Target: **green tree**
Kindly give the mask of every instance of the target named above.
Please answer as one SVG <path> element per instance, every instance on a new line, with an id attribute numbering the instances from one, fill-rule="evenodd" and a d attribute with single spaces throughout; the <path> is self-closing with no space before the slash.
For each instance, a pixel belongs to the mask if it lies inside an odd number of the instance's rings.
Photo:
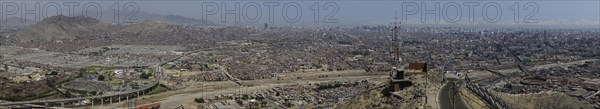
<path id="1" fill-rule="evenodd" d="M 195 98 L 195 100 L 194 101 L 198 103 L 205 103 L 206 101 L 202 98 Z"/>
<path id="2" fill-rule="evenodd" d="M 142 73 L 140 76 L 140 78 L 144 79 L 148 79 L 151 75 L 150 73 Z"/>
<path id="3" fill-rule="evenodd" d="M 99 75 L 98 77 L 98 81 L 105 81 L 105 77 L 103 75 Z"/>
<path id="4" fill-rule="evenodd" d="M 78 77 L 83 77 L 84 75 L 85 70 L 80 70 L 79 75 L 78 73 Z"/>
<path id="5" fill-rule="evenodd" d="M 250 99 L 250 96 L 248 95 L 243 95 L 242 98 L 244 100 Z"/>
<path id="6" fill-rule="evenodd" d="M 58 75 L 58 72 L 56 71 L 52 71 L 47 75 Z"/>

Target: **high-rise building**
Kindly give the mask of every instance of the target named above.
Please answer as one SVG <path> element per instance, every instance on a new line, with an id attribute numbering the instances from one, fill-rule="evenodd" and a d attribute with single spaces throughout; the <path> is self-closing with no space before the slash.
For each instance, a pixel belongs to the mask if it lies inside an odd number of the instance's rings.
<path id="1" fill-rule="evenodd" d="M 268 29 L 268 24 L 266 22 L 264 25 L 264 29 Z"/>

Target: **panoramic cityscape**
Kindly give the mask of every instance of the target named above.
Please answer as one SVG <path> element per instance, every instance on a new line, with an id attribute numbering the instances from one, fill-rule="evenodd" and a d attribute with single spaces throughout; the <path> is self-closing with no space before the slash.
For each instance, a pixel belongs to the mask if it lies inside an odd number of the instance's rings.
<path id="1" fill-rule="evenodd" d="M 187 0 L 96 0 L 77 1 L 73 0 L 1 0 L 0 5 L 0 109 L 247 109 L 600 109 L 600 1 L 592 0 L 565 1 L 555 0 L 522 0 L 510 1 L 470 0 L 446 1 L 426 0 L 422 1 L 366 0 L 303 0 L 296 1 L 248 0 L 203 1 Z"/>

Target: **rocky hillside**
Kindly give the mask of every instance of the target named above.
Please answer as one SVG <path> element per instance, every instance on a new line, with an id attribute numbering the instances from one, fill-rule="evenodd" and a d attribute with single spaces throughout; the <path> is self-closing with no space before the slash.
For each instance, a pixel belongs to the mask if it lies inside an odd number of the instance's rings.
<path id="1" fill-rule="evenodd" d="M 12 38 L 19 42 L 43 42 L 47 41 L 68 40 L 72 40 L 81 37 L 85 37 L 86 35 L 95 34 L 106 31 L 110 28 L 110 24 L 103 23 L 97 20 L 92 18 L 79 16 L 75 17 L 69 17 L 62 15 L 50 17 L 44 19 L 36 24 L 26 29 L 21 30 L 16 33 Z"/>
<path id="2" fill-rule="evenodd" d="M 169 24 L 176 25 L 200 26 L 219 26 L 218 24 L 212 21 L 208 21 L 204 22 L 201 20 L 178 15 L 166 15 L 158 14 L 147 12 L 139 11 L 141 12 L 138 12 L 132 17 L 129 19 L 135 19 L 134 22 L 142 22 L 148 20 L 157 21 L 161 21 Z M 114 12 L 110 10 L 106 10 L 99 13 L 92 11 L 86 12 L 85 14 L 82 12 L 76 12 L 75 14 L 76 16 L 91 15 L 95 15 L 99 14 L 103 15 L 96 19 L 98 20 L 107 23 L 114 23 L 121 24 L 126 23 L 123 18 L 119 19 L 114 19 L 116 18 L 125 16 L 131 14 L 131 12 L 125 11 L 120 11 L 120 12 L 116 14 L 121 16 L 115 16 Z"/>
<path id="3" fill-rule="evenodd" d="M 421 89 L 425 84 L 425 80 L 423 75 L 414 75 L 409 77 L 412 81 L 413 85 L 412 85 L 401 90 L 396 92 L 390 93 L 388 88 L 390 84 L 387 81 L 361 94 L 356 96 L 349 100 L 341 104 L 337 105 L 336 109 L 424 109 L 425 93 Z M 432 108 L 431 106 L 426 108 Z"/>
<path id="4" fill-rule="evenodd" d="M 250 35 L 257 36 L 271 36 L 269 35 L 260 35 L 260 32 L 250 28 L 230 27 L 220 28 L 199 28 L 170 24 L 167 22 L 162 21 L 148 20 L 143 22 L 125 25 L 113 25 L 88 17 L 69 17 L 60 15 L 47 18 L 28 28 L 20 30 L 13 34 L 7 35 L 6 39 L 18 46 L 29 48 L 37 48 L 50 51 L 63 52 L 74 51 L 85 48 L 102 46 L 115 44 L 122 45 L 189 45 L 193 46 L 197 44 L 213 43 L 225 40 L 232 40 L 242 38 L 246 38 Z"/>

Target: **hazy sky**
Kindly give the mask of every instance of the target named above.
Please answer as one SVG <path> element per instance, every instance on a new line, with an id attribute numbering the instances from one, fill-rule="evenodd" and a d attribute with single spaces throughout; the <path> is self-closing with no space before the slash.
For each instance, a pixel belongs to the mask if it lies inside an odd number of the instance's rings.
<path id="1" fill-rule="evenodd" d="M 469 0 L 459 1 L 404 1 L 382 0 L 375 1 L 357 0 L 339 0 L 335 1 L 304 1 L 300 2 L 288 1 L 275 1 L 280 4 L 274 8 L 274 23 L 289 23 L 283 14 L 287 6 L 287 17 L 291 19 L 295 18 L 297 10 L 294 6 L 296 2 L 302 11 L 302 15 L 298 22 L 309 24 L 328 24 L 323 22 L 327 15 L 331 13 L 336 13 L 331 18 L 339 20 L 338 24 L 389 24 L 396 14 L 400 19 L 407 19 L 402 23 L 433 24 L 451 24 L 456 23 L 461 24 L 582 24 L 599 25 L 600 13 L 600 2 L 591 0 L 575 1 L 566 1 L 552 0 L 548 1 L 538 0 L 529 1 L 525 0 L 505 2 L 483 1 L 473 1 Z M 139 2 L 142 11 L 154 12 L 164 14 L 173 14 L 202 19 L 202 12 L 208 12 L 206 8 L 215 3 L 217 7 L 221 8 L 225 5 L 226 8 L 232 9 L 236 2 L 192 1 L 155 1 L 151 2 Z M 269 12 L 265 3 L 269 4 L 274 1 L 259 1 L 257 2 L 239 2 L 243 12 L 239 13 L 248 13 L 251 19 L 256 16 L 256 9 L 254 5 L 258 4 L 261 9 L 262 17 L 257 23 L 268 23 L 268 17 Z M 316 2 L 320 5 L 319 14 L 320 22 L 314 23 L 314 8 Z M 220 12 L 215 15 L 206 15 L 211 20 L 219 21 L 222 17 Z M 225 14 L 226 21 L 232 21 L 234 16 Z M 246 23 L 253 23 L 246 21 L 243 16 L 239 22 Z M 325 9 L 326 5 L 330 9 L 337 8 L 337 12 Z M 515 22 L 515 13 L 519 12 L 516 23 Z M 434 17 L 439 17 L 438 22 L 433 21 Z M 525 20 L 532 21 L 527 23 L 522 22 Z M 437 2 L 440 8 L 435 8 Z M 421 12 L 424 12 L 425 17 L 423 17 Z M 428 11 L 423 11 L 426 7 Z M 501 15 L 496 13 L 501 11 Z M 421 19 L 426 19 L 424 23 Z M 469 8 L 473 9 L 471 13 Z M 418 10 L 410 10 L 416 8 Z M 455 11 L 460 8 L 460 11 Z"/>
<path id="2" fill-rule="evenodd" d="M 522 0 L 497 2 L 490 0 L 463 0 L 459 1 L 447 0 L 438 1 L 428 0 L 406 1 L 384 0 L 335 0 L 331 1 L 323 0 L 282 1 L 274 0 L 250 1 L 252 0 L 236 1 L 232 0 L 220 1 L 186 0 L 135 0 L 131 1 L 123 0 L 99 0 L 77 1 L 43 0 L 41 4 L 42 10 L 49 2 L 55 2 L 61 5 L 62 14 L 67 14 L 69 7 L 65 5 L 75 2 L 80 4 L 75 8 L 76 12 L 86 5 L 92 3 L 96 3 L 104 10 L 114 9 L 115 3 L 119 4 L 120 12 L 129 11 L 135 7 L 137 11 L 150 13 L 179 15 L 197 19 L 205 19 L 223 24 L 240 24 L 245 25 L 250 24 L 261 25 L 266 23 L 278 25 L 389 25 L 395 15 L 405 24 L 413 24 L 420 25 L 424 24 L 433 25 L 439 24 L 484 25 L 558 25 L 585 26 L 600 27 L 600 1 L 596 0 Z M 10 10 L 6 7 L 7 2 L 21 3 L 23 1 L 10 1 L 2 0 L 0 6 L 0 13 L 3 19 Z M 25 5 L 32 5 L 35 1 L 29 0 Z M 50 6 L 49 10 L 55 9 Z"/>

